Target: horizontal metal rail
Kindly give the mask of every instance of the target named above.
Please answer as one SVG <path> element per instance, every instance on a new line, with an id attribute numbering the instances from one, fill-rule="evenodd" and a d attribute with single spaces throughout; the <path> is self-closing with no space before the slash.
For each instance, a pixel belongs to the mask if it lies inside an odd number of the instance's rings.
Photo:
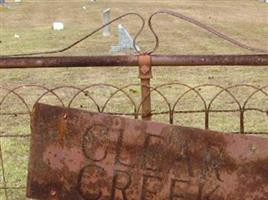
<path id="1" fill-rule="evenodd" d="M 0 69 L 3 68 L 5 69 L 10 68 L 30 68 L 53 67 L 91 67 L 95 66 L 99 67 L 116 66 L 138 66 L 138 55 L 123 55 L 119 56 L 66 56 L 44 57 L 0 57 Z M 268 54 L 264 54 L 256 55 L 252 55 L 151 55 L 152 63 L 153 66 L 208 66 L 212 65 L 227 66 L 233 66 L 237 65 L 244 66 L 268 66 Z"/>

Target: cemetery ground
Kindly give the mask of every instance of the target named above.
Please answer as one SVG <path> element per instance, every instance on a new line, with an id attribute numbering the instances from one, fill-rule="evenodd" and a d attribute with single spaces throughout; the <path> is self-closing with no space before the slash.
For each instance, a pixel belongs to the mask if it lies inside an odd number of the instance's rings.
<path id="1" fill-rule="evenodd" d="M 254 0 L 238 0 L 234 1 L 212 0 L 150 1 L 137 0 L 133 1 L 129 0 L 119 1 L 97 0 L 96 4 L 85 0 L 62 1 L 25 0 L 21 3 L 14 3 L 7 1 L 11 9 L 0 8 L 0 55 L 36 52 L 49 50 L 60 49 L 88 34 L 102 24 L 102 11 L 111 7 L 112 19 L 127 12 L 137 12 L 146 17 L 161 8 L 170 9 L 192 17 L 225 33 L 246 44 L 260 48 L 268 49 L 268 5 Z M 0 86 L 11 88 L 24 84 L 34 84 L 43 85 L 49 88 L 65 85 L 71 85 L 83 88 L 88 85 L 99 83 L 109 83 L 120 87 L 128 84 L 139 83 L 137 68 L 82 68 L 1 70 Z M 169 16 L 161 15 L 155 17 L 153 22 L 160 37 L 160 47 L 156 54 L 239 54 L 252 53 L 237 47 L 191 25 Z M 251 84 L 259 87 L 268 85 L 268 67 L 224 67 L 213 66 L 209 67 L 169 67 L 153 68 L 152 86 L 175 81 L 193 86 L 203 84 L 216 84 L 226 87 L 238 84 Z M 29 138 L 10 138 L 0 138 L 2 147 L 7 187 L 25 187 L 29 146 Z M 110 37 L 103 37 L 100 32 L 71 49 L 59 55 L 101 55 L 110 54 L 111 46 L 117 44 L 117 25 L 121 22 L 129 31 L 133 37 L 141 24 L 138 18 L 132 16 L 110 25 L 112 33 Z M 29 117 L 25 115 L 16 117 L 0 115 L 0 134 L 29 134 Z M 239 126 L 239 114 L 230 113 L 228 114 L 212 114 L 212 129 L 224 131 L 237 131 Z M 204 127 L 204 118 L 203 114 L 177 115 L 174 123 L 186 126 Z M 267 131 L 268 117 L 259 117 L 253 114 L 247 117 L 247 124 L 252 130 Z M 125 97 L 118 95 L 109 107 L 108 111 L 132 112 L 130 104 L 124 105 Z M 154 40 L 150 32 L 146 29 L 138 41 L 138 45 L 143 49 L 153 48 Z M 22 104 L 10 97 L 1 107 L 1 112 L 18 111 L 23 110 Z M 40 89 L 24 87 L 20 92 L 28 101 L 33 103 L 41 93 Z M 201 108 L 201 103 L 196 101 L 196 96 L 193 94 L 185 97 L 182 103 L 183 109 Z M 103 102 L 108 98 L 112 91 L 105 88 L 101 88 L 89 91 L 99 102 Z M 171 102 L 186 90 L 181 87 L 171 86 L 163 90 Z M 19 190 L 10 188 L 8 192 L 11 199 L 24 199 L 25 189 Z M 156 111 L 166 110 L 159 96 L 152 95 L 153 109 Z M 219 108 L 235 108 L 234 102 L 223 96 L 218 104 Z M 210 87 L 200 89 L 201 93 L 209 99 L 220 90 Z M 267 109 L 268 100 L 261 96 L 254 98 L 253 104 Z M 253 90 L 245 88 L 232 90 L 242 100 Z M 63 89 L 57 92 L 66 102 L 75 92 L 71 90 Z M 66 28 L 62 31 L 53 31 L 51 27 L 54 21 L 62 21 Z M 140 88 L 137 86 L 127 91 L 138 100 L 140 96 Z M 158 116 L 153 119 L 168 123 L 167 116 Z M 0 199 L 4 199 L 4 190 L 0 190 Z M 43 100 L 55 101 L 50 96 Z M 0 180 L 0 187 L 4 187 L 2 178 Z M 1 90 L 0 99 L 4 94 L 4 90 Z M 77 105 L 85 103 L 83 99 Z M 89 108 L 87 103 L 84 108 Z"/>

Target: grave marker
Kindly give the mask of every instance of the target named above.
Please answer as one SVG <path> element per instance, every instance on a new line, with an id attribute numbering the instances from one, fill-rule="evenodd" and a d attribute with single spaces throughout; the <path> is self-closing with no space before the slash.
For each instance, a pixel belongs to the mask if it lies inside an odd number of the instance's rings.
<path id="1" fill-rule="evenodd" d="M 103 24 L 106 24 L 110 22 L 110 19 L 111 9 L 109 8 L 103 11 Z M 103 28 L 103 36 L 104 36 L 106 37 L 111 35 L 110 29 L 110 25 L 107 25 L 107 26 Z"/>
<path id="2" fill-rule="evenodd" d="M 133 39 L 125 27 L 122 27 L 124 26 L 120 24 L 119 23 L 118 28 L 119 44 L 115 46 L 112 46 L 112 52 L 118 52 L 126 50 L 134 50 Z M 138 46 L 137 48 L 138 52 L 140 50 Z"/>
<path id="3" fill-rule="evenodd" d="M 267 198 L 268 186 L 268 139 L 259 137 L 221 133 L 205 130 L 131 119 L 105 114 L 88 112 L 80 110 L 40 104 L 36 104 L 32 117 L 32 132 L 27 193 L 28 197 L 38 199 L 69 200 L 92 199 L 100 200 L 105 199 L 113 200 L 117 199 L 124 200 L 145 200 L 149 199 L 162 200 L 188 199 L 193 200 L 242 200 L 263 200 Z"/>

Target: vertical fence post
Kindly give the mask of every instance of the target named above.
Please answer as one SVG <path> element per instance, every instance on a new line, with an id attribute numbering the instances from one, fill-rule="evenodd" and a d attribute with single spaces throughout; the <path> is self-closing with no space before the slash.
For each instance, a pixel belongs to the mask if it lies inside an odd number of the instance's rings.
<path id="1" fill-rule="evenodd" d="M 244 109 L 240 110 L 240 133 L 244 134 L 245 132 L 245 131 L 244 128 L 245 130 L 244 125 L 245 125 L 244 122 Z"/>
<path id="2" fill-rule="evenodd" d="M 142 55 L 139 55 L 139 77 L 141 81 L 141 101 L 142 119 L 145 120 L 151 120 L 151 97 L 150 84 L 150 80 L 152 77 L 152 67 L 151 56 L 146 54 Z"/>

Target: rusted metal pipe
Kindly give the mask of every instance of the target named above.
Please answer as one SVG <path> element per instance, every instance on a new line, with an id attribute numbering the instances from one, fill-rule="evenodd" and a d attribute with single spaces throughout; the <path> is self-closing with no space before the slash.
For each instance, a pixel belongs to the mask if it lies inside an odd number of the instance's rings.
<path id="1" fill-rule="evenodd" d="M 101 67 L 102 66 L 137 66 L 138 64 L 138 57 L 136 56 L 62 56 L 58 57 L 9 57 L 3 58 L 5 57 L 0 57 L 0 68 L 31 68 L 52 67 L 80 67 L 97 66 Z"/>
<path id="2" fill-rule="evenodd" d="M 49 57 L 0 57 L 0 68 L 30 68 L 53 67 L 85 67 L 116 66 L 138 66 L 138 55 L 123 55 L 121 56 L 71 56 Z M 239 65 L 244 66 L 268 66 L 268 54 L 264 54 L 260 55 L 151 55 L 152 62 L 152 66 L 206 66 L 210 65 L 231 66 Z"/>
<path id="3" fill-rule="evenodd" d="M 228 65 L 232 66 L 236 65 L 240 65 L 251 66 L 249 65 L 261 66 L 268 65 L 268 54 L 265 54 L 261 55 L 165 55 L 167 56 L 162 55 L 158 55 L 152 56 L 152 64 L 155 66 L 197 66 L 218 65 L 224 66 Z"/>
<path id="4" fill-rule="evenodd" d="M 142 115 L 142 119 L 145 120 L 151 120 L 151 101 L 150 80 L 152 77 L 152 73 L 151 56 L 149 55 L 140 55 L 139 58 L 139 77 L 141 81 L 141 99 Z"/>

